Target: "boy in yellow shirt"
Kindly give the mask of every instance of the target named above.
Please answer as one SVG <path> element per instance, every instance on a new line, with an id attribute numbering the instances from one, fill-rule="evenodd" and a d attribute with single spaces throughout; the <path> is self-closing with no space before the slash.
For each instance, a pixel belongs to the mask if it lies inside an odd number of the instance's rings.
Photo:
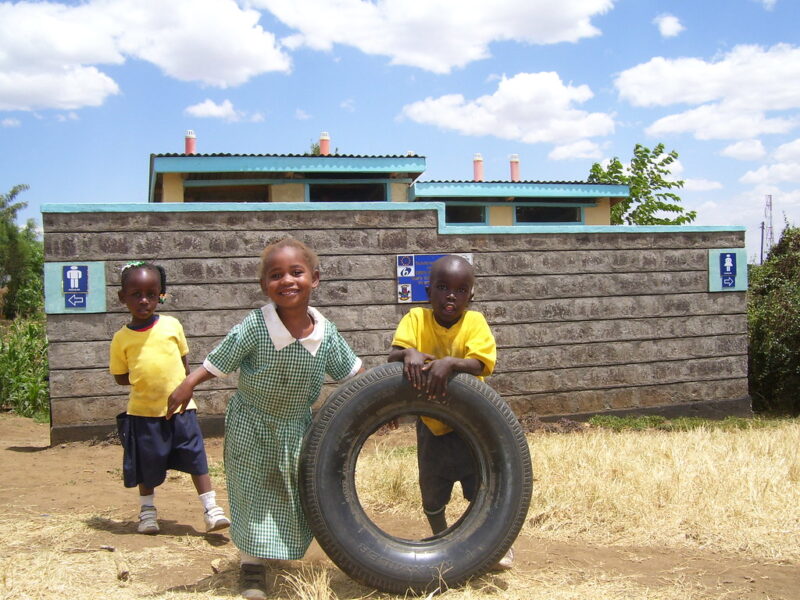
<path id="1" fill-rule="evenodd" d="M 428 294 L 431 308 L 414 307 L 401 320 L 392 339 L 388 362 L 404 362 L 404 373 L 412 385 L 432 398 L 446 394 L 448 378 L 456 372 L 469 373 L 482 379 L 492 373 L 496 362 L 496 343 L 487 322 L 480 312 L 466 309 L 473 295 L 474 269 L 468 261 L 456 254 L 439 258 L 431 267 Z M 446 529 L 445 509 L 456 481 L 460 482 L 464 497 L 470 501 L 474 498 L 478 483 L 470 449 L 452 428 L 433 418 L 423 416 L 416 420 L 419 478 L 424 511 L 434 535 Z M 511 568 L 514 553 L 510 550 L 496 566 L 501 569 Z"/>

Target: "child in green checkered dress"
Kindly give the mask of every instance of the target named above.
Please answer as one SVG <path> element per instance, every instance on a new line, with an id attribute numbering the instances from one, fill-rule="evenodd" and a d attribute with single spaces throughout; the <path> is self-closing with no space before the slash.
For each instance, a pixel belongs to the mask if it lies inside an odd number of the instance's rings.
<path id="1" fill-rule="evenodd" d="M 298 474 L 299 458 L 303 436 L 311 423 L 311 406 L 319 397 L 326 373 L 336 380 L 348 378 L 361 370 L 361 362 L 334 326 L 309 304 L 311 291 L 319 285 L 319 260 L 313 251 L 295 239 L 287 238 L 265 248 L 261 256 L 260 277 L 261 289 L 271 302 L 248 314 L 186 379 L 171 394 L 168 406 L 171 412 L 180 411 L 199 383 L 239 370 L 238 388 L 228 403 L 225 420 L 224 458 L 231 514 L 231 536 L 242 556 L 242 596 L 251 599 L 266 597 L 265 566 L 269 559 L 298 559 L 303 557 L 313 537 L 300 504 Z"/>

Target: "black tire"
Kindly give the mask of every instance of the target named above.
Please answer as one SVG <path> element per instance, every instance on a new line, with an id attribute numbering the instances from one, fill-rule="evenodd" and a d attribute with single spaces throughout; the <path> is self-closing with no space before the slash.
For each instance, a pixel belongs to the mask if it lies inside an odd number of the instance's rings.
<path id="1" fill-rule="evenodd" d="M 463 373 L 451 378 L 445 399 L 430 401 L 416 392 L 402 375 L 403 363 L 394 362 L 376 367 L 342 385 L 320 409 L 305 440 L 300 463 L 300 489 L 303 506 L 313 532 L 321 547 L 338 567 L 356 581 L 386 592 L 401 594 L 410 590 L 417 593 L 461 585 L 470 577 L 482 575 L 502 557 L 516 538 L 525 520 L 532 493 L 531 459 L 525 436 L 512 411 L 494 390 L 476 378 Z M 454 427 L 474 453 L 479 484 L 475 498 L 459 521 L 439 535 L 421 540 L 406 540 L 387 534 L 371 521 L 358 501 L 355 483 L 356 460 L 366 439 L 389 419 L 408 414 L 421 414 L 441 419 Z"/>

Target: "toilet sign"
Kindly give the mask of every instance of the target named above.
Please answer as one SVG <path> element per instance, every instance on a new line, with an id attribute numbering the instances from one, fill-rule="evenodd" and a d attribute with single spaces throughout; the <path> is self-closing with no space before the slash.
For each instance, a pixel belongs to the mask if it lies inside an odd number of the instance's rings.
<path id="1" fill-rule="evenodd" d="M 106 296 L 105 263 L 98 261 L 90 261 L 79 263 L 45 263 L 44 267 L 45 301 L 45 310 L 47 314 L 80 313 L 94 313 L 106 311 Z"/>
<path id="2" fill-rule="evenodd" d="M 747 273 L 746 250 L 742 248 L 734 249 L 717 249 L 709 250 L 709 291 L 713 292 L 732 291 L 745 291 L 747 287 Z"/>

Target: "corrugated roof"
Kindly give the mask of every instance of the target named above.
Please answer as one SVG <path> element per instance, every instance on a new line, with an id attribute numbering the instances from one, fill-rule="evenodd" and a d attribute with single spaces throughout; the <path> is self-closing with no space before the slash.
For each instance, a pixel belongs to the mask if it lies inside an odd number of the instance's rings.
<path id="1" fill-rule="evenodd" d="M 418 180 L 416 184 L 504 184 L 508 185 L 523 184 L 550 185 L 616 185 L 618 184 L 596 183 L 591 183 L 587 181 L 554 181 L 532 180 L 522 180 L 518 181 L 504 180 L 479 181 L 471 180 Z"/>
<path id="2" fill-rule="evenodd" d="M 164 153 L 160 154 L 151 154 L 151 157 L 185 157 L 189 158 L 204 157 L 253 157 L 276 158 L 284 158 L 288 157 L 295 158 L 313 158 L 317 159 L 338 158 L 356 158 L 360 159 L 367 158 L 391 158 L 395 159 L 400 158 L 425 158 L 424 156 L 416 154 L 382 155 L 333 154 L 325 155 L 310 154 L 306 153 L 300 154 L 287 154 L 283 153 L 279 154 L 263 154 L 251 153 L 249 154 L 235 153 L 188 154 L 184 153 Z"/>

